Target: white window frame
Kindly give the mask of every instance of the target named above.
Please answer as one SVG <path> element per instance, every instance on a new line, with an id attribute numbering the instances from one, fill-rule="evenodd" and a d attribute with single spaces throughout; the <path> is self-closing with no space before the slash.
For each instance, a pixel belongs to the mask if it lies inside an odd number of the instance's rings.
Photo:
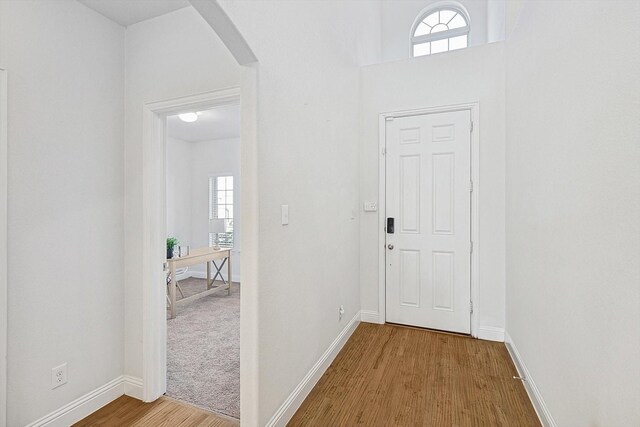
<path id="1" fill-rule="evenodd" d="M 435 3 L 424 9 L 419 13 L 411 28 L 410 41 L 411 56 L 415 58 L 413 51 L 415 45 L 466 35 L 467 35 L 467 48 L 469 43 L 469 36 L 471 29 L 471 22 L 469 14 L 464 6 L 456 2 L 448 1 Z M 456 12 L 462 16 L 468 24 L 462 28 L 451 29 L 434 33 L 427 34 L 419 36 L 414 36 L 416 29 L 425 18 L 432 14 L 444 10 L 451 10 Z"/>
<path id="2" fill-rule="evenodd" d="M 232 177 L 233 179 L 233 197 L 231 206 L 233 207 L 233 215 L 230 219 L 235 221 L 236 215 L 236 176 L 232 173 L 224 173 L 210 174 L 208 177 L 208 183 L 209 212 L 208 214 L 209 220 L 217 219 L 217 203 L 215 203 L 215 196 L 213 200 L 210 198 L 213 196 L 211 190 L 216 193 L 215 195 L 217 198 L 217 178 L 222 177 Z M 233 228 L 232 234 L 233 234 L 232 244 L 228 245 L 220 244 L 221 247 L 234 249 L 235 245 L 235 222 Z M 209 188 L 212 178 L 215 183 L 213 189 Z M 214 203 L 216 209 L 213 213 L 211 203 Z M 211 245 L 211 233 L 209 233 L 209 242 Z M 214 216 L 212 219 L 212 212 Z"/>

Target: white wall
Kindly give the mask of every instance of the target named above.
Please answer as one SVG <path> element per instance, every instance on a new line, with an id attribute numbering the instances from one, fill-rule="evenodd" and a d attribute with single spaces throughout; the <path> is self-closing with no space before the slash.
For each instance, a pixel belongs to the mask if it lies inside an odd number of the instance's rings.
<path id="1" fill-rule="evenodd" d="M 474 102 L 480 103 L 480 120 L 476 129 L 480 134 L 479 233 L 481 242 L 474 242 L 474 246 L 480 253 L 479 267 L 480 299 L 473 307 L 479 317 L 479 327 L 504 328 L 504 285 L 505 256 L 504 169 L 505 141 L 504 118 L 505 112 L 504 43 L 494 43 L 447 53 L 361 68 L 361 154 L 360 193 L 361 201 L 378 201 L 378 181 L 379 143 L 378 122 L 380 113 Z M 363 310 L 378 312 L 378 248 L 378 213 L 363 212 L 361 216 L 360 237 L 360 274 L 361 302 Z"/>
<path id="2" fill-rule="evenodd" d="M 413 24 L 422 10 L 441 0 L 382 0 L 382 32 L 381 45 L 383 62 L 406 59 L 412 57 L 411 46 L 411 30 Z M 471 20 L 471 29 L 469 35 L 469 47 L 487 43 L 487 0 L 456 0 L 467 9 Z"/>
<path id="3" fill-rule="evenodd" d="M 378 13 L 369 2 L 316 1 L 296 2 L 247 2 L 223 1 L 223 5 L 259 58 L 258 121 L 259 249 L 258 313 L 259 365 L 259 417 L 257 425 L 265 425 L 276 411 L 360 308 L 358 277 L 359 228 L 357 218 L 358 198 L 358 115 L 359 61 L 375 61 L 379 34 L 374 32 Z M 280 207 L 283 203 L 290 206 L 290 224 L 285 226 L 280 225 Z M 338 318 L 338 306 L 344 304 L 346 312 L 342 322 Z"/>
<path id="4" fill-rule="evenodd" d="M 239 66 L 211 28 L 192 7 L 188 7 L 169 14 L 127 27 L 125 41 L 126 58 L 125 81 L 125 215 L 125 373 L 137 377 L 142 377 L 142 268 L 140 255 L 142 246 L 142 110 L 144 103 L 215 90 L 238 85 L 240 80 Z"/>
<path id="5" fill-rule="evenodd" d="M 507 46 L 507 328 L 558 426 L 623 426 L 640 424 L 640 235 L 640 58 L 640 3 L 633 1 L 555 1 L 551 12 L 546 2 L 526 1 Z"/>
<path id="6" fill-rule="evenodd" d="M 194 201 L 192 197 L 192 154 L 191 143 L 174 138 L 168 137 L 166 149 L 166 203 L 167 237 L 174 237 L 178 239 L 180 245 L 198 247 L 192 243 L 192 206 Z"/>
<path id="7" fill-rule="evenodd" d="M 0 1 L 0 61 L 9 71 L 9 166 L 8 280 L 9 284 L 8 426 L 23 426 L 121 375 L 123 371 L 123 217 L 123 28 L 75 1 L 60 1 Z M 68 363 L 68 383 L 51 391 L 51 368 Z"/>
<path id="8" fill-rule="evenodd" d="M 499 41 L 504 41 L 506 37 L 506 12 L 507 6 L 506 4 L 507 0 L 487 0 L 487 43 L 491 43 Z"/>

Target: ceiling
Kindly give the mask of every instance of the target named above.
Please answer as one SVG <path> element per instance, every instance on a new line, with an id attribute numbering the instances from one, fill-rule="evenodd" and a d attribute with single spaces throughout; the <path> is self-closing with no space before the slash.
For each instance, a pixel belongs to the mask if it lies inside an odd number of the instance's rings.
<path id="1" fill-rule="evenodd" d="M 190 5 L 189 0 L 77 0 L 85 5 L 106 17 L 125 27 L 133 24 L 165 14 Z"/>
<path id="2" fill-rule="evenodd" d="M 199 116 L 197 121 L 189 123 L 179 119 L 177 115 L 167 117 L 167 132 L 170 137 L 190 142 L 207 141 L 218 139 L 225 139 L 238 138 L 240 135 L 240 105 L 231 105 L 198 112 Z"/>

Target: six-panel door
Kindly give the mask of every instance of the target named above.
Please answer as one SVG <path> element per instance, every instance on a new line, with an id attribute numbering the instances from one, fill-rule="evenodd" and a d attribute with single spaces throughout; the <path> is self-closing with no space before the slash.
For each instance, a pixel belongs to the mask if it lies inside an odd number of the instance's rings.
<path id="1" fill-rule="evenodd" d="M 389 322 L 470 334 L 470 161 L 470 111 L 459 111 L 421 115 L 391 119 L 386 122 L 386 216 L 395 218 L 394 234 L 386 234 L 386 320 Z"/>

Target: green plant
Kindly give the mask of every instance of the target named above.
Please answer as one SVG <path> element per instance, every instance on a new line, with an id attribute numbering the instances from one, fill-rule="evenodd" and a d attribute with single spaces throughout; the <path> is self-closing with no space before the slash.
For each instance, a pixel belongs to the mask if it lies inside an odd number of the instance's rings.
<path id="1" fill-rule="evenodd" d="M 168 237 L 167 240 L 167 250 L 169 251 L 173 251 L 173 250 L 177 245 L 178 247 L 179 241 L 174 237 Z"/>

